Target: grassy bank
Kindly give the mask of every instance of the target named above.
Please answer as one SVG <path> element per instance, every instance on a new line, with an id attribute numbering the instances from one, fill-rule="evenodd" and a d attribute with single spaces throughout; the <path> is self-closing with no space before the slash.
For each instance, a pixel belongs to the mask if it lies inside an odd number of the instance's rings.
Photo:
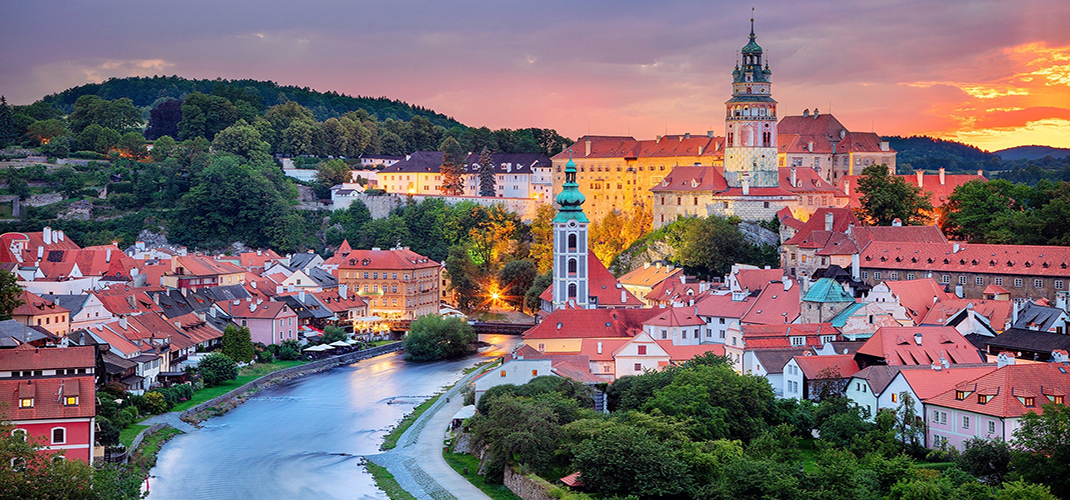
<path id="1" fill-rule="evenodd" d="M 370 462 L 366 462 L 365 465 L 367 469 L 372 476 L 377 486 L 393 500 L 416 500 L 415 497 L 401 487 L 392 474 L 385 468 Z"/>
<path id="2" fill-rule="evenodd" d="M 217 386 L 207 388 L 194 392 L 193 397 L 189 400 L 180 403 L 174 406 L 170 411 L 181 412 L 238 388 L 245 384 L 270 373 L 295 366 L 306 364 L 309 361 L 298 360 L 296 361 L 279 361 L 268 364 L 255 364 L 241 368 L 238 377 L 234 380 L 228 381 Z"/>
<path id="3" fill-rule="evenodd" d="M 450 453 L 447 452 L 442 455 L 447 464 L 474 486 L 478 488 L 489 497 L 495 500 L 520 500 L 520 498 L 505 486 L 501 484 L 486 484 L 485 477 L 477 473 L 479 466 L 479 459 L 471 455 L 466 454 Z"/>
<path id="4" fill-rule="evenodd" d="M 146 436 L 131 458 L 131 462 L 138 468 L 146 474 L 156 463 L 158 453 L 164 444 L 175 436 L 184 433 L 167 425 L 156 432 Z"/>
<path id="5" fill-rule="evenodd" d="M 438 400 L 442 393 L 440 393 L 417 406 L 412 412 L 405 416 L 401 422 L 384 437 L 384 441 L 380 448 L 383 451 L 396 448 L 397 442 L 405 431 L 428 409 Z"/>
<path id="6" fill-rule="evenodd" d="M 135 424 L 131 424 L 121 430 L 119 438 L 120 442 L 126 447 L 129 448 L 137 435 L 143 429 L 150 427 L 147 425 Z"/>

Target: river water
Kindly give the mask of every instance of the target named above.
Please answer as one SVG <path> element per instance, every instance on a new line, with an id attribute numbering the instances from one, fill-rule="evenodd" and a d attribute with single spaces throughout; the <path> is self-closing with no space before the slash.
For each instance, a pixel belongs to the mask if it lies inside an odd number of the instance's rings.
<path id="1" fill-rule="evenodd" d="M 406 362 L 402 353 L 394 353 L 337 368 L 264 390 L 227 414 L 206 420 L 199 431 L 175 437 L 162 448 L 149 479 L 149 499 L 387 499 L 361 464 L 361 455 L 376 454 L 386 432 L 417 404 L 463 376 L 463 369 L 483 359 L 502 356 L 520 343 L 520 337 L 481 334 L 480 339 L 495 345 L 465 359 L 427 363 Z"/>

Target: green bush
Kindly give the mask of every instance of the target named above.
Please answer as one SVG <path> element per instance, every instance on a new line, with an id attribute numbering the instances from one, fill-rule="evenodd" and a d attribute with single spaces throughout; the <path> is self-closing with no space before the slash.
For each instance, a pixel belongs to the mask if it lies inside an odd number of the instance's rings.
<path id="1" fill-rule="evenodd" d="M 146 405 L 147 412 L 153 414 L 158 414 L 166 412 L 170 408 L 166 397 L 158 391 L 150 391 L 145 393 L 144 397 Z"/>
<path id="2" fill-rule="evenodd" d="M 278 348 L 277 357 L 280 360 L 288 361 L 289 360 L 296 360 L 301 358 L 301 347 L 298 341 L 294 340 L 287 340 L 282 342 Z"/>
<path id="3" fill-rule="evenodd" d="M 436 315 L 429 315 L 418 318 L 411 325 L 410 331 L 404 339 L 404 349 L 408 359 L 419 361 L 434 360 L 461 356 L 468 353 L 470 346 L 476 341 L 476 336 L 470 325 L 458 318 L 446 318 Z"/>
<path id="4" fill-rule="evenodd" d="M 229 380 L 233 380 L 237 378 L 237 366 L 234 360 L 222 353 L 217 353 L 204 357 L 198 366 L 198 370 L 206 386 L 210 387 L 218 385 Z"/>

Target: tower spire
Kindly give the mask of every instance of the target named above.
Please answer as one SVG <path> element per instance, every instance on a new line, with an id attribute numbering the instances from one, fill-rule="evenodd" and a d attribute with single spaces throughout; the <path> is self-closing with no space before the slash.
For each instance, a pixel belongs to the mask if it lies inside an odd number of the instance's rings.
<path id="1" fill-rule="evenodd" d="M 755 9 L 756 8 L 752 7 L 752 15 L 750 20 L 751 26 L 750 34 L 749 36 L 752 41 L 755 37 L 754 28 L 754 13 Z"/>

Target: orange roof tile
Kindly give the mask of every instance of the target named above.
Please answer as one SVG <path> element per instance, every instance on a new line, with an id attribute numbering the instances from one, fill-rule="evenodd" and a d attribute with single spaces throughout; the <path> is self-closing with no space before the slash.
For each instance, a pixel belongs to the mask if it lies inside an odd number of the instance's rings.
<path id="1" fill-rule="evenodd" d="M 774 283 L 764 288 L 751 307 L 741 321 L 750 324 L 770 324 L 777 325 L 793 323 L 800 313 L 800 305 L 799 292 L 800 288 L 797 284 L 791 286 L 790 290 L 784 290 L 782 284 Z"/>
<path id="2" fill-rule="evenodd" d="M 810 356 L 797 356 L 793 358 L 807 379 L 813 380 L 827 378 L 837 378 L 830 376 L 834 373 L 838 374 L 840 378 L 846 378 L 852 376 L 860 370 L 852 354 L 839 354 L 838 355 Z"/>
<path id="3" fill-rule="evenodd" d="M 943 359 L 952 364 L 967 363 L 980 363 L 984 361 L 975 347 L 971 344 L 954 328 L 943 326 L 931 327 L 882 327 L 856 352 L 881 359 L 888 365 L 924 365 L 939 362 Z"/>
<path id="4" fill-rule="evenodd" d="M 659 309 L 560 309 L 552 312 L 537 325 L 523 334 L 523 339 L 558 338 L 630 338 L 642 331 L 643 323 L 659 313 Z"/>
<path id="5" fill-rule="evenodd" d="M 1012 274 L 1028 276 L 1066 276 L 1070 271 L 1070 247 L 1033 245 L 968 244 L 958 243 L 914 245 L 892 242 L 875 242 L 866 247 L 860 256 L 861 267 L 909 270 L 925 272 L 962 272 Z"/>
<path id="6" fill-rule="evenodd" d="M 1043 413 L 1043 405 L 1051 402 L 1051 396 L 1062 396 L 1064 400 L 1070 389 L 1070 374 L 1066 364 L 1043 363 L 1007 365 L 930 398 L 927 404 L 963 410 L 1000 417 L 1019 417 L 1028 412 Z M 970 393 L 962 400 L 955 399 L 957 390 L 963 390 Z M 990 396 L 984 404 L 979 402 L 978 393 L 983 393 Z M 1034 406 L 1026 406 L 1024 400 L 1027 396 L 1033 398 Z"/>
<path id="7" fill-rule="evenodd" d="M 938 370 L 928 369 L 904 370 L 900 372 L 918 398 L 923 402 L 935 396 L 952 389 L 961 383 L 975 379 L 998 369 L 994 363 L 986 366 L 971 366 L 961 367 L 954 365 Z"/>

